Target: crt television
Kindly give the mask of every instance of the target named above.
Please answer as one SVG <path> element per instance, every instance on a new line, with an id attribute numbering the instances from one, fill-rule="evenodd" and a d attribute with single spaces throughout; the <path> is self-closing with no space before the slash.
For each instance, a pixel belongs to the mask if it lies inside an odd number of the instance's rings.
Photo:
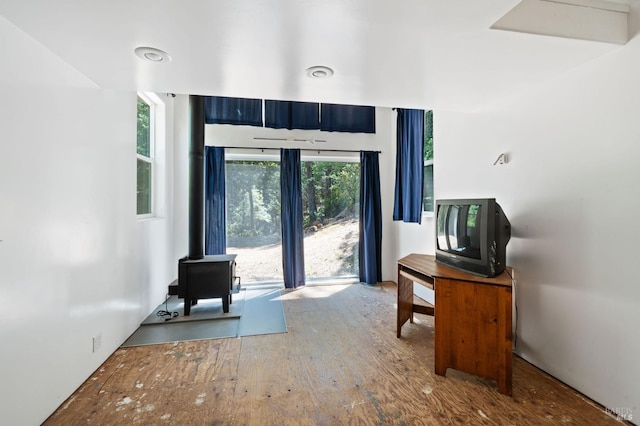
<path id="1" fill-rule="evenodd" d="M 493 277 L 500 274 L 505 269 L 506 259 L 506 247 L 511 235 L 510 223 L 499 204 L 492 198 L 484 199 L 460 199 L 436 200 L 436 261 L 446 265 L 469 273 L 486 277 Z"/>

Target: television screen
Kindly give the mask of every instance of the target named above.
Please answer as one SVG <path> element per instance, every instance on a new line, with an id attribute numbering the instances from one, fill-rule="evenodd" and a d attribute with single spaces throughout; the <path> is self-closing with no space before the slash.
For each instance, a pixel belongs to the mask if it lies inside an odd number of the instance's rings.
<path id="1" fill-rule="evenodd" d="M 474 274 L 491 277 L 495 276 L 504 270 L 506 259 L 506 245 L 510 238 L 510 224 L 498 203 L 493 199 L 463 199 L 458 200 L 436 200 L 436 260 L 449 266 Z"/>
<path id="2" fill-rule="evenodd" d="M 471 204 L 469 205 L 451 205 L 443 206 L 438 219 L 437 230 L 438 228 L 438 246 L 442 249 L 468 257 L 477 259 L 481 259 L 481 237 L 480 227 L 483 213 L 481 204 Z"/>

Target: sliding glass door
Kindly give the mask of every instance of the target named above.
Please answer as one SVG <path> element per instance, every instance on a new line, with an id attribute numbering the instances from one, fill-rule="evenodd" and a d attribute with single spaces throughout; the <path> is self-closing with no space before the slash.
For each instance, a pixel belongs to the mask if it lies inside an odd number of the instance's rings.
<path id="1" fill-rule="evenodd" d="M 227 217 L 227 253 L 237 254 L 236 274 L 241 277 L 243 283 L 277 281 L 283 281 L 280 212 L 280 179 L 279 162 L 271 161 L 226 161 Z"/>
<path id="2" fill-rule="evenodd" d="M 302 161 L 303 211 L 305 227 L 304 249 L 306 280 L 337 277 L 353 277 L 358 275 L 358 248 L 359 226 L 358 220 L 359 180 L 360 167 L 358 162 L 320 162 Z"/>
<path id="3" fill-rule="evenodd" d="M 307 282 L 322 278 L 353 277 L 358 276 L 359 190 L 359 180 L 360 166 L 358 162 L 334 162 L 302 161 L 303 208 L 305 235 L 304 239 L 305 269 Z M 226 166 L 227 216 L 227 253 L 237 254 L 237 273 L 244 283 L 283 281 L 280 210 L 280 180 L 279 163 L 275 161 L 249 161 L 227 160 Z"/>

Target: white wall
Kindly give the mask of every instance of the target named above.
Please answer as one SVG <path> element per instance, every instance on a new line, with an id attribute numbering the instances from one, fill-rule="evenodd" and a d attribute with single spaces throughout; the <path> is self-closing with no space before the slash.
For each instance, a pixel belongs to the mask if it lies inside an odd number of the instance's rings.
<path id="1" fill-rule="evenodd" d="M 216 125 L 207 125 L 205 133 L 205 145 L 237 147 L 265 147 L 278 148 L 282 147 L 306 149 L 310 147 L 320 149 L 363 150 L 382 151 L 379 158 L 383 217 L 383 263 L 382 268 L 383 280 L 395 280 L 396 268 L 394 249 L 397 245 L 396 238 L 392 225 L 393 191 L 395 168 L 395 122 L 392 118 L 392 110 L 388 108 L 376 108 L 376 134 L 360 134 L 263 128 L 250 126 Z M 188 96 L 178 96 L 176 103 L 176 141 L 176 204 L 181 205 L 187 202 L 188 176 L 188 140 L 189 136 L 188 119 Z M 176 212 L 176 232 L 175 239 L 178 253 L 187 254 L 186 231 L 188 227 L 186 211 Z M 305 142 L 291 142 L 254 140 L 255 137 L 281 138 L 315 138 L 327 141 L 313 145 Z M 262 155 L 258 150 L 234 150 L 234 152 L 250 155 Z M 321 157 L 329 160 L 334 156 L 343 156 L 349 154 L 325 153 Z M 302 151 L 303 158 L 319 157 L 318 153 Z M 266 150 L 264 154 L 278 159 L 280 152 Z M 357 153 L 354 158 L 359 158 Z"/>
<path id="2" fill-rule="evenodd" d="M 607 407 L 631 409 L 636 417 L 640 412 L 640 334 L 637 328 L 640 323 L 640 283 L 637 276 L 640 198 L 638 187 L 640 180 L 640 40 L 637 36 L 624 47 L 508 100 L 497 101 L 491 106 L 472 114 L 438 111 L 434 113 L 435 168 L 436 198 L 496 197 L 511 221 L 513 237 L 508 246 L 508 263 L 516 268 L 518 314 L 517 354 Z M 492 166 L 501 152 L 508 152 L 511 160 L 508 164 Z"/>
<path id="3" fill-rule="evenodd" d="M 0 376 L 4 385 L 0 391 L 0 411 L 3 424 L 30 425 L 41 423 L 130 335 L 149 312 L 150 283 L 139 279 L 138 264 L 149 264 L 149 260 L 135 259 L 138 247 L 135 211 L 135 171 L 136 93 L 102 90 L 0 16 L 0 212 L 0 299 L 2 310 L 0 317 Z M 101 337 L 101 345 L 94 354 L 92 340 Z"/>

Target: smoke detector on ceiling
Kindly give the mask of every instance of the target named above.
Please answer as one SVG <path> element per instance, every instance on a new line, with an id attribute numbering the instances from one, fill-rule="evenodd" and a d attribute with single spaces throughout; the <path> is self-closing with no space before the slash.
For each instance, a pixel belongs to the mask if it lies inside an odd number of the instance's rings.
<path id="1" fill-rule="evenodd" d="M 137 47 L 134 51 L 137 56 L 142 59 L 151 62 L 157 62 L 155 63 L 163 62 L 167 62 L 171 61 L 171 57 L 165 52 L 159 49 L 151 47 Z"/>
<path id="2" fill-rule="evenodd" d="M 306 69 L 306 73 L 309 78 L 316 79 L 324 79 L 329 78 L 335 73 L 332 69 L 326 66 L 313 66 Z"/>

